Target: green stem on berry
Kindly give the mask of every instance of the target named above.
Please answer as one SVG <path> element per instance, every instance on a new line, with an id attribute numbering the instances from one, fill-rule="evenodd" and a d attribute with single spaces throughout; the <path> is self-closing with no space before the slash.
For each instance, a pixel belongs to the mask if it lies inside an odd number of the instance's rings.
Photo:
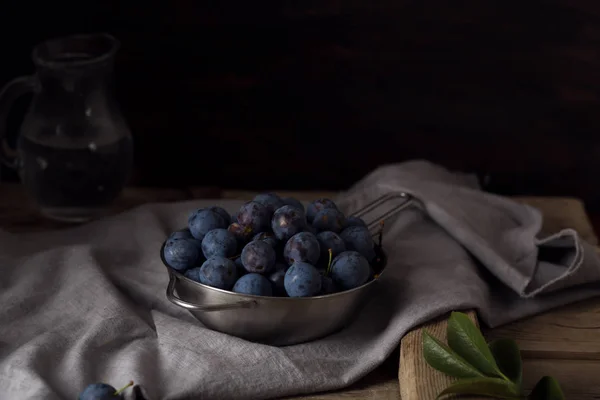
<path id="1" fill-rule="evenodd" d="M 330 271 L 332 262 L 332 248 L 328 249 L 329 257 L 328 265 L 326 271 L 325 276 L 329 276 Z"/>
<path id="2" fill-rule="evenodd" d="M 115 392 L 114 395 L 118 395 L 128 388 L 134 385 L 134 382 L 132 381 L 131 380 L 128 384 Z"/>
<path id="3" fill-rule="evenodd" d="M 242 256 L 240 255 L 242 254 L 237 254 L 239 255 L 232 256 L 227 258 L 233 260 L 234 260 Z"/>

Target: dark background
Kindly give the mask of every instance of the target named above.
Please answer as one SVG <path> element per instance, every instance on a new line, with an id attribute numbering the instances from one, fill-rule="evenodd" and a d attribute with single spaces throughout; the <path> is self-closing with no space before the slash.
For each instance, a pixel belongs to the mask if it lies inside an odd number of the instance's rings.
<path id="1" fill-rule="evenodd" d="M 12 1 L 2 5 L 0 45 L 0 83 L 33 71 L 29 52 L 37 42 L 50 37 L 74 33 L 108 31 L 123 42 L 117 61 L 117 97 L 134 135 L 137 167 L 131 184 L 150 186 L 213 186 L 254 189 L 343 189 L 378 165 L 421 157 L 452 168 L 476 172 L 489 178 L 488 189 L 502 193 L 580 196 L 591 208 L 600 207 L 600 190 L 597 177 L 600 171 L 600 4 L 597 0 L 459 1 L 320 0 L 251 2 L 238 0 L 210 1 L 175 0 L 152 3 L 97 0 L 77 3 Z M 2 169 L 3 180 L 17 179 L 12 173 Z M 14 108 L 17 114 L 27 106 L 24 99 Z"/>

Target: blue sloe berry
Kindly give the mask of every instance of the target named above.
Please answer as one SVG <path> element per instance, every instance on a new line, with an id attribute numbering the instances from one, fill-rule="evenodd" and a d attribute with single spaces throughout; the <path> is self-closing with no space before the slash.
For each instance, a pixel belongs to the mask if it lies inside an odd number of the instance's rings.
<path id="1" fill-rule="evenodd" d="M 205 235 L 201 245 L 204 256 L 208 259 L 213 256 L 232 257 L 236 255 L 238 244 L 235 236 L 226 229 L 219 228 L 210 231 Z"/>
<path id="2" fill-rule="evenodd" d="M 255 201 L 251 201 L 246 203 L 242 206 L 237 214 L 237 218 L 238 224 L 244 227 L 248 227 L 251 229 L 251 233 L 254 234 L 270 229 L 270 223 L 271 215 L 266 207 L 260 203 Z"/>
<path id="3" fill-rule="evenodd" d="M 324 231 L 331 231 L 337 233 L 341 232 L 347 222 L 343 213 L 336 209 L 331 208 L 327 208 L 318 212 L 315 216 L 312 223 L 313 227 L 319 232 Z"/>
<path id="4" fill-rule="evenodd" d="M 192 237 L 190 230 L 187 228 L 185 228 L 180 230 L 172 232 L 169 236 L 168 239 L 193 239 L 193 235 Z"/>
<path id="5" fill-rule="evenodd" d="M 314 218 L 318 212 L 324 209 L 330 208 L 337 209 L 336 204 L 332 200 L 325 198 L 315 200 L 308 204 L 306 211 L 306 217 L 308 222 L 312 224 Z"/>
<path id="6" fill-rule="evenodd" d="M 306 223 L 305 216 L 301 210 L 292 206 L 286 205 L 276 210 L 272 218 L 271 227 L 278 240 L 286 241 L 296 234 L 304 230 Z"/>
<path id="7" fill-rule="evenodd" d="M 167 264 L 171 267 L 179 271 L 183 271 L 198 264 L 202 258 L 201 250 L 193 240 L 181 238 L 179 239 L 169 239 L 167 240 L 163 249 L 163 256 Z"/>
<path id="8" fill-rule="evenodd" d="M 321 291 L 318 293 L 321 295 L 325 295 L 332 294 L 337 292 L 337 288 L 332 278 L 324 275 L 321 275 Z"/>
<path id="9" fill-rule="evenodd" d="M 325 231 L 315 235 L 320 245 L 321 263 L 329 259 L 329 249 L 331 249 L 333 258 L 346 250 L 345 244 L 342 238 L 336 233 L 329 231 Z"/>
<path id="10" fill-rule="evenodd" d="M 118 391 L 113 386 L 103 383 L 95 383 L 87 386 L 80 394 L 78 400 L 122 400 L 123 396 L 120 394 L 114 394 Z"/>
<path id="11" fill-rule="evenodd" d="M 244 247 L 241 254 L 241 259 L 244 266 L 248 272 L 261 273 L 269 273 L 273 268 L 276 261 L 276 255 L 275 251 L 270 244 L 264 241 L 253 240 Z"/>
<path id="12" fill-rule="evenodd" d="M 236 222 L 232 222 L 227 229 L 235 238 L 238 246 L 238 250 L 242 249 L 244 245 L 250 241 L 252 237 L 252 228 L 245 226 L 243 226 Z"/>
<path id="13" fill-rule="evenodd" d="M 273 286 L 273 291 L 275 295 L 280 296 L 286 296 L 287 294 L 285 290 L 284 282 L 285 274 L 289 267 L 288 265 L 281 263 L 277 263 L 275 266 L 274 271 L 268 275 L 268 279 L 272 282 Z"/>
<path id="14" fill-rule="evenodd" d="M 345 227 L 356 226 L 367 228 L 367 225 L 363 219 L 359 217 L 354 216 L 350 216 L 346 218 L 346 223 Z"/>
<path id="15" fill-rule="evenodd" d="M 191 214 L 188 225 L 190 231 L 195 239 L 202 240 L 207 233 L 212 230 L 221 228 L 226 229 L 228 225 L 224 218 L 216 212 L 206 209 L 201 209 Z"/>
<path id="16" fill-rule="evenodd" d="M 371 263 L 376 257 L 372 236 L 368 229 L 360 226 L 352 226 L 345 229 L 340 233 L 340 237 L 344 240 L 347 250 L 352 250 L 360 253 Z"/>
<path id="17" fill-rule="evenodd" d="M 241 258 L 241 256 L 239 256 L 234 259 L 234 264 L 235 264 L 238 276 L 239 277 L 240 277 L 248 273 L 248 272 L 243 265 Z"/>
<path id="18" fill-rule="evenodd" d="M 200 278 L 200 272 L 201 266 L 199 266 L 187 270 L 185 271 L 184 276 L 196 282 L 201 283 Z"/>
<path id="19" fill-rule="evenodd" d="M 199 269 L 198 276 L 200 283 L 213 287 L 228 290 L 232 288 L 237 279 L 237 273 L 235 263 L 231 260 L 227 258 L 219 256 L 214 256 L 207 259 Z"/>
<path id="20" fill-rule="evenodd" d="M 368 281 L 370 274 L 370 265 L 366 258 L 361 254 L 355 251 L 346 251 L 337 256 L 333 261 L 331 267 L 331 277 L 337 286 L 344 290 L 352 289 L 362 285 Z"/>
<path id="21" fill-rule="evenodd" d="M 285 245 L 283 254 L 286 261 L 289 265 L 300 261 L 309 263 L 316 266 L 320 256 L 320 246 L 316 236 L 308 232 L 300 232 L 290 238 Z"/>
<path id="22" fill-rule="evenodd" d="M 285 274 L 284 283 L 285 290 L 289 297 L 309 297 L 318 294 L 321 289 L 321 276 L 316 268 L 312 265 L 305 262 L 299 261 L 292 264 Z"/>
<path id="23" fill-rule="evenodd" d="M 295 207 L 300 210 L 303 214 L 305 214 L 305 210 L 304 206 L 300 201 L 295 198 L 292 197 L 282 198 L 284 205 L 288 205 L 294 207 Z"/>
<path id="24" fill-rule="evenodd" d="M 270 216 L 272 216 L 275 211 L 279 208 L 283 206 L 284 204 L 281 198 L 277 194 L 273 193 L 261 193 L 254 197 L 253 201 L 257 202 L 263 205 L 267 209 Z"/>
<path id="25" fill-rule="evenodd" d="M 233 287 L 232 291 L 238 293 L 261 296 L 272 296 L 273 294 L 272 284 L 265 276 L 255 273 L 249 273 L 239 278 Z"/>
<path id="26" fill-rule="evenodd" d="M 257 234 L 251 239 L 254 240 L 259 240 L 267 242 L 271 247 L 276 248 L 278 244 L 278 240 L 277 240 L 272 232 L 262 232 Z"/>
<path id="27" fill-rule="evenodd" d="M 212 206 L 207 208 L 209 210 L 214 212 L 218 214 L 223 218 L 227 225 L 228 225 L 232 222 L 230 214 L 223 208 L 218 206 Z"/>

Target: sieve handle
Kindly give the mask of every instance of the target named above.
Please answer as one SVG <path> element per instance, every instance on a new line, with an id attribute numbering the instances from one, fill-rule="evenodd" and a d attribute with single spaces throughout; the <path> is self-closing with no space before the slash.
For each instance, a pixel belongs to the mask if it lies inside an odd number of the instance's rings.
<path id="1" fill-rule="evenodd" d="M 240 301 L 232 303 L 208 305 L 202 305 L 188 302 L 181 299 L 174 293 L 175 285 L 177 281 L 177 277 L 171 273 L 169 283 L 166 292 L 167 299 L 174 304 L 189 310 L 196 311 L 202 311 L 206 312 L 219 311 L 231 309 L 248 308 L 256 307 L 257 302 L 251 300 L 245 301 Z"/>
<path id="2" fill-rule="evenodd" d="M 363 218 L 368 214 L 384 204 L 393 200 L 402 199 L 404 201 L 383 213 L 375 218 L 373 218 L 368 222 L 366 224 L 369 230 L 372 230 L 379 225 L 381 221 L 392 217 L 398 214 L 405 209 L 416 204 L 416 202 L 413 196 L 405 192 L 391 192 L 376 199 L 350 215 L 357 217 Z"/>

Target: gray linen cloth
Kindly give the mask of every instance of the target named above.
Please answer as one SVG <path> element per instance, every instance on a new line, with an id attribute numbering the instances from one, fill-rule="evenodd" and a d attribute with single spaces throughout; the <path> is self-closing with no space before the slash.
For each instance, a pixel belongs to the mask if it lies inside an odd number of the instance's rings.
<path id="1" fill-rule="evenodd" d="M 73 399 L 89 383 L 100 381 L 120 386 L 131 379 L 143 386 L 150 399 L 258 399 L 338 389 L 355 382 L 383 362 L 410 328 L 452 310 L 477 309 L 484 323 L 493 327 L 557 306 L 600 294 L 600 261 L 593 248 L 569 229 L 540 238 L 541 216 L 537 210 L 479 190 L 473 177 L 452 173 L 427 162 L 418 161 L 378 168 L 337 199 L 346 212 L 353 212 L 381 195 L 406 191 L 419 200 L 418 205 L 387 221 L 384 242 L 390 261 L 372 298 L 360 311 L 354 323 L 338 333 L 310 343 L 280 348 L 256 344 L 206 329 L 186 311 L 168 302 L 164 294 L 168 278 L 157 252 L 168 233 L 185 225 L 191 209 L 218 203 L 230 211 L 236 210 L 242 202 L 215 200 L 146 205 L 131 211 L 72 229 L 48 233 L 16 234 L 0 232 L 0 399 Z"/>

